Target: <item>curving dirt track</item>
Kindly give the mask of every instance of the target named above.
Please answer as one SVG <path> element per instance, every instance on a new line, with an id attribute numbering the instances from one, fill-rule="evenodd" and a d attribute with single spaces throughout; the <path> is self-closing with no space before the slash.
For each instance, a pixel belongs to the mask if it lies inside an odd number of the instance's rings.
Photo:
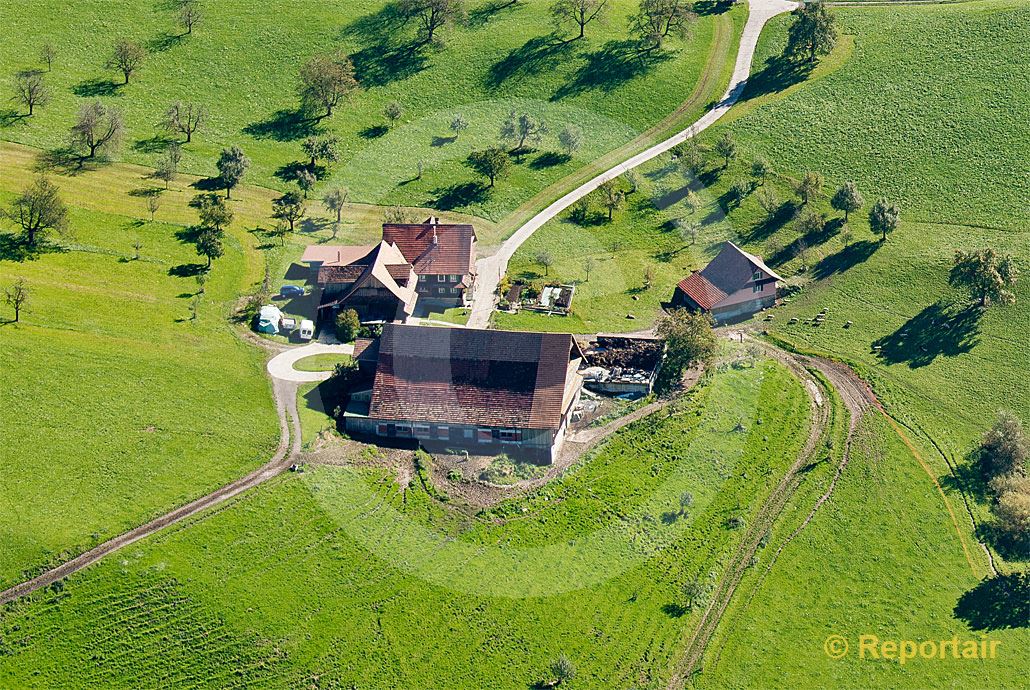
<path id="1" fill-rule="evenodd" d="M 849 420 L 845 451 L 830 486 L 813 507 L 807 518 L 780 548 L 776 555 L 811 521 L 817 511 L 829 498 L 849 460 L 852 437 L 860 419 L 869 408 L 879 405 L 870 388 L 848 366 L 821 358 L 797 355 L 760 343 L 767 353 L 787 366 L 805 385 L 810 397 L 813 421 L 809 436 L 797 459 L 770 494 L 743 537 L 697 626 L 692 632 L 681 654 L 673 663 L 669 688 L 682 688 L 686 679 L 697 670 L 711 639 L 719 625 L 725 612 L 763 537 L 772 526 L 801 482 L 801 471 L 814 460 L 817 451 L 828 430 L 832 405 L 820 395 L 824 387 L 809 371 L 816 370 L 825 376 L 842 400 L 849 414 Z"/>
<path id="2" fill-rule="evenodd" d="M 64 563 L 33 578 L 0 592 L 0 605 L 9 602 L 52 584 L 95 563 L 109 554 L 221 503 L 280 474 L 288 468 L 294 456 L 300 452 L 301 440 L 299 417 L 296 404 L 298 383 L 273 379 L 273 391 L 280 422 L 280 441 L 272 458 L 265 464 L 247 475 L 208 494 L 97 546 Z"/>

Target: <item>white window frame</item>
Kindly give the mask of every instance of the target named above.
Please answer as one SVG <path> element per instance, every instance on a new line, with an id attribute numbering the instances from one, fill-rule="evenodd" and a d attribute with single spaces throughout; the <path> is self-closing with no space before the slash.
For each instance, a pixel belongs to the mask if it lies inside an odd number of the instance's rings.
<path id="1" fill-rule="evenodd" d="M 431 428 L 429 424 L 414 424 L 412 427 L 413 437 L 422 439 L 431 437 Z"/>
<path id="2" fill-rule="evenodd" d="M 458 282 L 460 276 L 456 275 L 449 275 L 449 278 L 450 282 L 454 282 L 454 283 Z"/>
<path id="3" fill-rule="evenodd" d="M 442 274 L 438 274 L 437 277 L 437 282 L 446 282 L 446 276 Z"/>
<path id="4" fill-rule="evenodd" d="M 492 443 L 494 439 L 493 438 L 493 430 L 489 428 L 477 427 L 476 432 L 476 439 L 478 443 Z M 482 438 L 485 434 L 487 438 Z"/>
<path id="5" fill-rule="evenodd" d="M 449 426 L 443 425 L 438 425 L 436 429 L 436 439 L 446 441 L 450 439 L 450 430 Z"/>

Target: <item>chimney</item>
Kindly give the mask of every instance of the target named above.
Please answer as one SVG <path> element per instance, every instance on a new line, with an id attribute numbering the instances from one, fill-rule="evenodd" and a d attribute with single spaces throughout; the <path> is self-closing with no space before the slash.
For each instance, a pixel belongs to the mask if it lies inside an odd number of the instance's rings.
<path id="1" fill-rule="evenodd" d="M 433 230 L 432 243 L 434 246 L 438 245 L 438 237 L 436 228 L 436 224 L 434 222 L 433 226 Z"/>

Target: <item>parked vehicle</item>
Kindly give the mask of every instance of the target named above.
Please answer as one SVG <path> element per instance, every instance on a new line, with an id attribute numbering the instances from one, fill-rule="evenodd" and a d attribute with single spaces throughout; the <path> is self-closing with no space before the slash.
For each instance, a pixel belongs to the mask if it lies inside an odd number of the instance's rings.
<path id="1" fill-rule="evenodd" d="M 314 335 L 315 326 L 313 321 L 305 319 L 301 321 L 299 332 L 300 339 L 305 340 L 311 340 Z"/>
<path id="2" fill-rule="evenodd" d="M 283 285 L 280 289 L 280 295 L 284 297 L 300 297 L 305 295 L 305 290 L 302 286 L 292 285 Z"/>

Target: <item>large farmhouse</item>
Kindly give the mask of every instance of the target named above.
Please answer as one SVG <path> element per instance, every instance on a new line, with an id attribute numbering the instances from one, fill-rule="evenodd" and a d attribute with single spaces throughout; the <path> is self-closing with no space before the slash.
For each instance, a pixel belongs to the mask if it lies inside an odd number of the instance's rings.
<path id="1" fill-rule="evenodd" d="M 782 278 L 766 265 L 760 257 L 747 253 L 731 242 L 726 242 L 719 253 L 703 270 L 694 272 L 678 284 L 672 300 L 672 306 L 710 313 L 717 322 L 722 323 L 746 317 L 762 309 L 773 306 L 776 300 L 777 284 Z"/>
<path id="2" fill-rule="evenodd" d="M 319 310 L 322 318 L 331 316 L 329 310 L 354 309 L 363 320 L 402 321 L 413 313 L 417 300 L 429 301 L 445 307 L 464 305 L 474 280 L 475 247 L 476 237 L 473 226 L 465 224 L 442 224 L 434 216 L 419 224 L 384 224 L 382 241 L 377 246 L 341 246 L 311 245 L 306 250 L 301 260 L 311 268 L 322 294 Z"/>
<path id="3" fill-rule="evenodd" d="M 570 334 L 515 332 L 386 324 L 379 340 L 357 342 L 355 355 L 364 369 L 375 371 L 371 389 L 353 394 L 344 416 L 347 433 L 391 439 L 414 439 L 429 449 L 465 449 L 480 455 L 503 453 L 551 463 L 560 452 L 573 408 L 579 400 L 583 378 L 578 372 L 584 354 Z"/>
<path id="4" fill-rule="evenodd" d="M 417 290 L 419 298 L 443 303 L 448 306 L 459 306 L 466 303 L 466 296 L 472 288 L 475 274 L 475 251 L 476 235 L 472 226 L 467 224 L 441 224 L 437 218 L 431 217 L 423 224 L 383 224 L 383 241 L 396 245 L 413 268 L 418 278 Z"/>

